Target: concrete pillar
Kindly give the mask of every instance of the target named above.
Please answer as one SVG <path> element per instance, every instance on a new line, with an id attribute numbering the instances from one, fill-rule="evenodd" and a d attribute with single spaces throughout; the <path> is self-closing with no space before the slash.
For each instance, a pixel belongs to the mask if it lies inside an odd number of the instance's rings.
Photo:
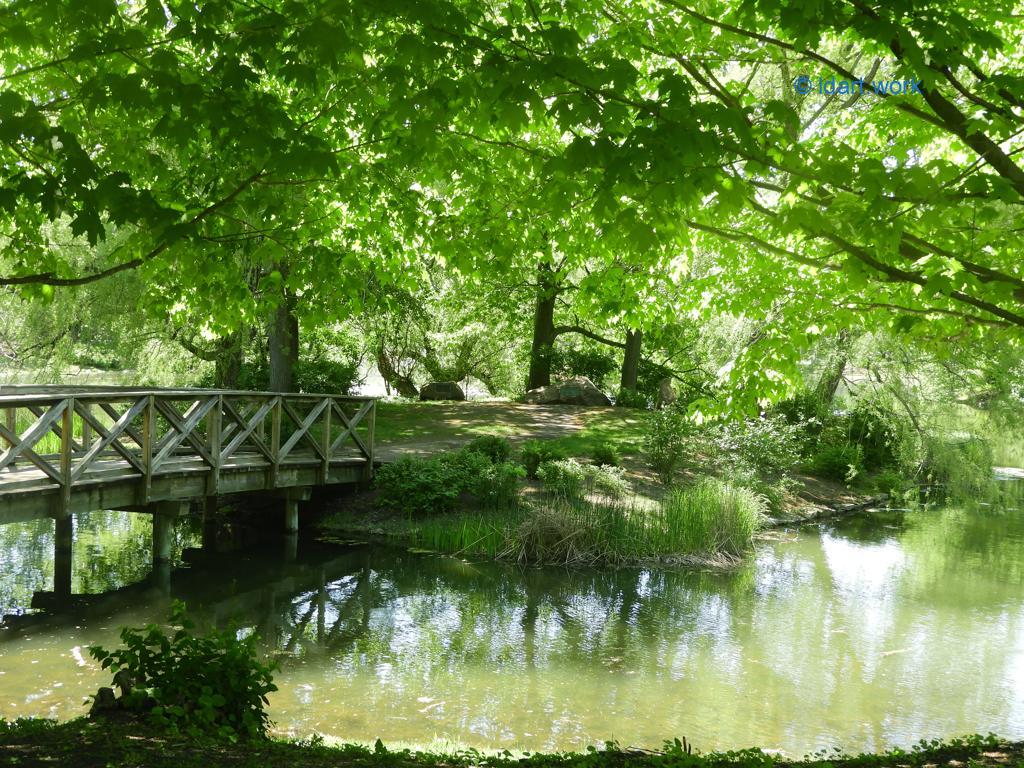
<path id="1" fill-rule="evenodd" d="M 207 496 L 204 498 L 202 524 L 202 549 L 206 552 L 212 552 L 216 551 L 216 544 L 218 527 L 217 506 L 217 496 Z"/>
<path id="2" fill-rule="evenodd" d="M 285 562 L 293 562 L 297 559 L 298 541 L 298 533 L 287 533 L 284 537 L 283 550 L 283 557 Z"/>
<path id="3" fill-rule="evenodd" d="M 73 518 L 70 515 L 55 519 L 54 554 L 54 594 L 59 597 L 66 597 L 71 595 L 73 536 Z"/>
<path id="4" fill-rule="evenodd" d="M 169 596 L 171 592 L 170 586 L 171 580 L 171 564 L 168 559 L 154 562 L 151 574 L 151 582 L 164 596 Z"/>
<path id="5" fill-rule="evenodd" d="M 187 510 L 188 502 L 182 501 L 168 501 L 152 504 L 153 529 L 152 536 L 152 560 L 154 565 L 171 561 L 174 523 L 178 516 Z"/>
<path id="6" fill-rule="evenodd" d="M 286 534 L 297 534 L 299 529 L 298 522 L 298 509 L 299 499 L 291 496 L 285 497 L 285 530 Z"/>

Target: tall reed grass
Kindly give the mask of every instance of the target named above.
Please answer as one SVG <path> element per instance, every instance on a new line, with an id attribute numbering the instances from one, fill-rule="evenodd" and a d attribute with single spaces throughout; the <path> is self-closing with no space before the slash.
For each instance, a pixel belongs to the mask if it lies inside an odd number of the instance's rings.
<path id="1" fill-rule="evenodd" d="M 417 546 L 450 553 L 480 555 L 519 562 L 573 565 L 617 565 L 662 559 L 735 560 L 747 551 L 764 515 L 765 501 L 753 492 L 707 477 L 692 486 L 672 491 L 660 506 L 653 509 L 628 502 L 550 494 L 521 509 L 435 518 L 415 524 L 410 540 Z"/>

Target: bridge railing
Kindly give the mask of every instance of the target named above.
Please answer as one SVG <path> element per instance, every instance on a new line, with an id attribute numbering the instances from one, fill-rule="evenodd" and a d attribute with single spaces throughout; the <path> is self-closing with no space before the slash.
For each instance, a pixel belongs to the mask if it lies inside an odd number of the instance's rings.
<path id="1" fill-rule="evenodd" d="M 154 477 L 165 473 L 207 471 L 207 493 L 217 494 L 221 472 L 244 468 L 265 468 L 268 472 L 267 487 L 276 487 L 278 471 L 287 466 L 318 466 L 320 482 L 326 484 L 332 463 L 364 463 L 368 477 L 374 460 L 375 399 L 325 394 L 278 393 L 223 390 L 176 389 L 0 387 L 0 446 L 7 446 L 0 455 L 0 492 L 26 486 L 58 485 L 66 500 L 76 485 L 133 477 L 142 482 L 146 498 Z"/>

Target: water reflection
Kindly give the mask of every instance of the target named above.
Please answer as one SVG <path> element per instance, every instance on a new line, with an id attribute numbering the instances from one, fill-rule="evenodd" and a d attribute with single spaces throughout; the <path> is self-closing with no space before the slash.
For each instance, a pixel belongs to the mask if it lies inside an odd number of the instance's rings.
<path id="1" fill-rule="evenodd" d="M 62 611 L 10 619 L 0 634 L 0 715 L 79 713 L 81 700 L 104 679 L 82 650 L 92 642 L 115 644 L 118 626 L 160 618 L 171 595 L 185 599 L 205 623 L 255 630 L 282 664 L 271 712 L 280 730 L 300 736 L 316 731 L 350 739 L 425 742 L 440 738 L 483 747 L 571 748 L 611 738 L 651 747 L 672 736 L 687 736 L 703 749 L 764 745 L 798 754 L 825 746 L 866 749 L 971 731 L 1024 735 L 1024 525 L 1020 512 L 984 514 L 951 509 L 845 520 L 764 544 L 749 565 L 731 574 L 637 570 L 573 571 L 478 564 L 372 547 L 341 549 L 301 542 L 296 554 L 278 547 L 208 560 L 171 574 L 168 595 L 142 579 L 149 556 L 147 523 L 131 516 L 90 519 L 76 529 L 74 586 L 82 592 L 121 587 L 116 593 L 80 600 Z M 48 587 L 53 529 L 25 530 L 0 529 L 4 550 L 0 600 L 10 613 L 30 605 L 32 591 Z"/>

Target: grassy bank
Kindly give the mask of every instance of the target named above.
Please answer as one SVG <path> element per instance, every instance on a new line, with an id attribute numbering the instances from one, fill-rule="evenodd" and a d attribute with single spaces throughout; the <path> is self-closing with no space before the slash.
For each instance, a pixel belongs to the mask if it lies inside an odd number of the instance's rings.
<path id="1" fill-rule="evenodd" d="M 934 742 L 913 750 L 851 756 L 835 754 L 794 761 L 753 750 L 708 755 L 690 754 L 673 743 L 663 752 L 637 751 L 617 748 L 581 753 L 533 754 L 528 756 L 486 755 L 473 751 L 445 754 L 388 750 L 381 744 L 376 749 L 353 745 L 328 746 L 322 743 L 267 740 L 244 742 L 194 741 L 124 723 L 79 719 L 63 723 L 37 720 L 0 723 L 0 766 L 75 766 L 79 768 L 143 768 L 216 768 L 220 766 L 263 768 L 358 768 L 362 766 L 385 766 L 427 768 L 485 766 L 570 766 L 582 768 L 611 768 L 615 766 L 709 768 L 735 766 L 830 768 L 856 768 L 867 766 L 910 768 L 959 768 L 966 766 L 1024 766 L 1024 743 L 976 737 L 942 743 Z"/>

